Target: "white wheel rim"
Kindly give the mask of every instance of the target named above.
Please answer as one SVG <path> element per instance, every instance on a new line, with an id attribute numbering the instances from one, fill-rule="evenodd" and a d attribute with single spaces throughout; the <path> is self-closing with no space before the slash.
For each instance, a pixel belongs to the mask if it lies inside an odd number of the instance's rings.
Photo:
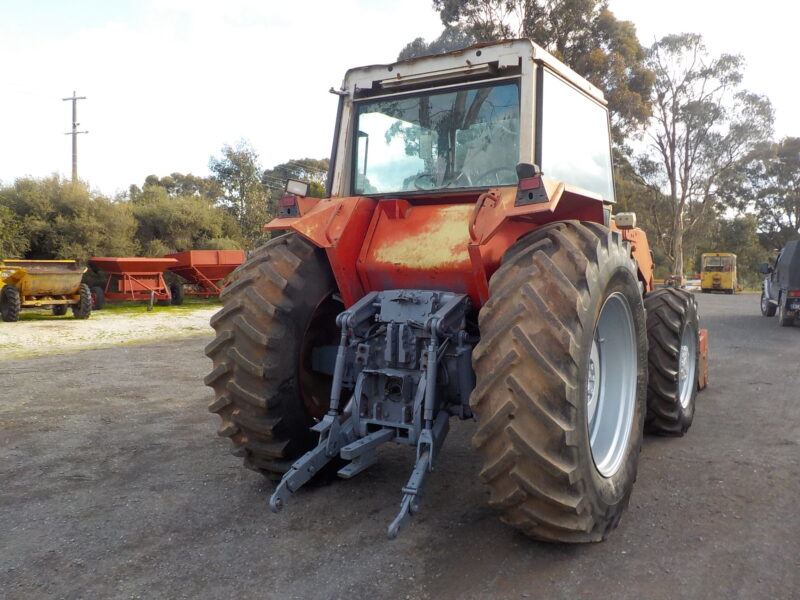
<path id="1" fill-rule="evenodd" d="M 587 420 L 592 458 L 599 473 L 605 477 L 611 477 L 621 468 L 630 439 L 635 409 L 638 364 L 633 317 L 627 300 L 621 293 L 617 292 L 608 297 L 604 303 L 597 322 L 590 351 L 587 373 Z"/>
<path id="2" fill-rule="evenodd" d="M 688 407 L 692 396 L 696 369 L 697 343 L 697 337 L 694 326 L 689 323 L 684 330 L 682 335 L 679 358 L 678 387 L 680 404 L 684 409 Z"/>

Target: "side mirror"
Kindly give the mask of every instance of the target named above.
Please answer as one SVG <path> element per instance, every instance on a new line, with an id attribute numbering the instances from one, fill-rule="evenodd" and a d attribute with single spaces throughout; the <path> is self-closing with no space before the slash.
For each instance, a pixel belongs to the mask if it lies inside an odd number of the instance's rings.
<path id="1" fill-rule="evenodd" d="M 759 266 L 759 272 L 762 274 L 770 274 L 773 270 L 769 265 L 768 263 L 761 263 Z"/>

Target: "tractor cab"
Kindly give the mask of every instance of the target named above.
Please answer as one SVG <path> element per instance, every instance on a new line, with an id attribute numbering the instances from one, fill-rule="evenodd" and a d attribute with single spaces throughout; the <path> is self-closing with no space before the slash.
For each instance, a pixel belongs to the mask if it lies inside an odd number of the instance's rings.
<path id="1" fill-rule="evenodd" d="M 265 230 L 292 230 L 326 251 L 347 308 L 371 291 L 412 288 L 465 293 L 478 308 L 488 300 L 488 279 L 499 266 L 505 249 L 532 227 L 560 220 L 591 221 L 609 226 L 614 194 L 608 113 L 602 92 L 530 40 L 512 40 L 389 64 L 349 69 L 338 91 L 339 101 L 326 200 L 290 194 L 281 200 L 278 218 L 266 225 Z M 643 234 L 630 229 L 624 235 L 642 255 L 640 278 L 646 289 L 652 280 L 649 248 Z"/>
<path id="2" fill-rule="evenodd" d="M 602 92 L 527 39 L 488 45 L 480 45 L 447 54 L 417 58 L 393 64 L 362 67 L 349 70 L 339 91 L 340 101 L 330 188 L 331 196 L 422 197 L 459 195 L 475 200 L 481 191 L 494 187 L 518 185 L 517 164 L 537 164 L 545 176 L 579 188 L 607 202 L 613 202 L 614 195 L 607 110 Z"/>

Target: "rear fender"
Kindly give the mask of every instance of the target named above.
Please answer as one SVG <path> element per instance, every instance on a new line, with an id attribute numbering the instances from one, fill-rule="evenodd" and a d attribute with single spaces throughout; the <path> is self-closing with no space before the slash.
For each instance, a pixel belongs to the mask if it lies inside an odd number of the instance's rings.
<path id="1" fill-rule="evenodd" d="M 366 293 L 360 278 L 356 276 L 355 265 L 371 220 L 377 204 L 376 199 L 361 197 L 333 198 L 322 200 L 298 197 L 297 201 L 300 213 L 300 217 L 278 218 L 264 226 L 264 230 L 289 230 L 295 232 L 326 252 L 345 305 L 349 307 Z"/>

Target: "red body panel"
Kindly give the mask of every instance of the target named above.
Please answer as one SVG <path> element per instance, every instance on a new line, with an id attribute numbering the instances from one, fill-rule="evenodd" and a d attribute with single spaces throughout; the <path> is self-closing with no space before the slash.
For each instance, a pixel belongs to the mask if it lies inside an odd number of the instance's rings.
<path id="1" fill-rule="evenodd" d="M 178 262 L 173 258 L 153 258 L 131 257 L 91 257 L 89 262 L 109 274 L 154 274 L 161 273 L 168 268 Z"/>
<path id="2" fill-rule="evenodd" d="M 497 188 L 482 194 L 439 194 L 426 198 L 380 199 L 354 197 L 319 200 L 298 198 L 301 217 L 275 219 L 264 227 L 268 230 L 291 229 L 326 251 L 345 304 L 349 306 L 370 291 L 405 288 L 446 290 L 468 294 L 477 308 L 488 300 L 488 280 L 500 264 L 503 254 L 519 237 L 549 222 L 571 219 L 603 223 L 603 204 L 600 198 L 552 180 L 541 178 L 539 184 L 546 192 L 546 202 L 517 206 L 517 187 Z"/>
<path id="3" fill-rule="evenodd" d="M 708 364 L 708 331 L 702 328 L 699 332 L 699 360 L 698 389 L 702 390 L 707 386 L 709 381 Z"/>

